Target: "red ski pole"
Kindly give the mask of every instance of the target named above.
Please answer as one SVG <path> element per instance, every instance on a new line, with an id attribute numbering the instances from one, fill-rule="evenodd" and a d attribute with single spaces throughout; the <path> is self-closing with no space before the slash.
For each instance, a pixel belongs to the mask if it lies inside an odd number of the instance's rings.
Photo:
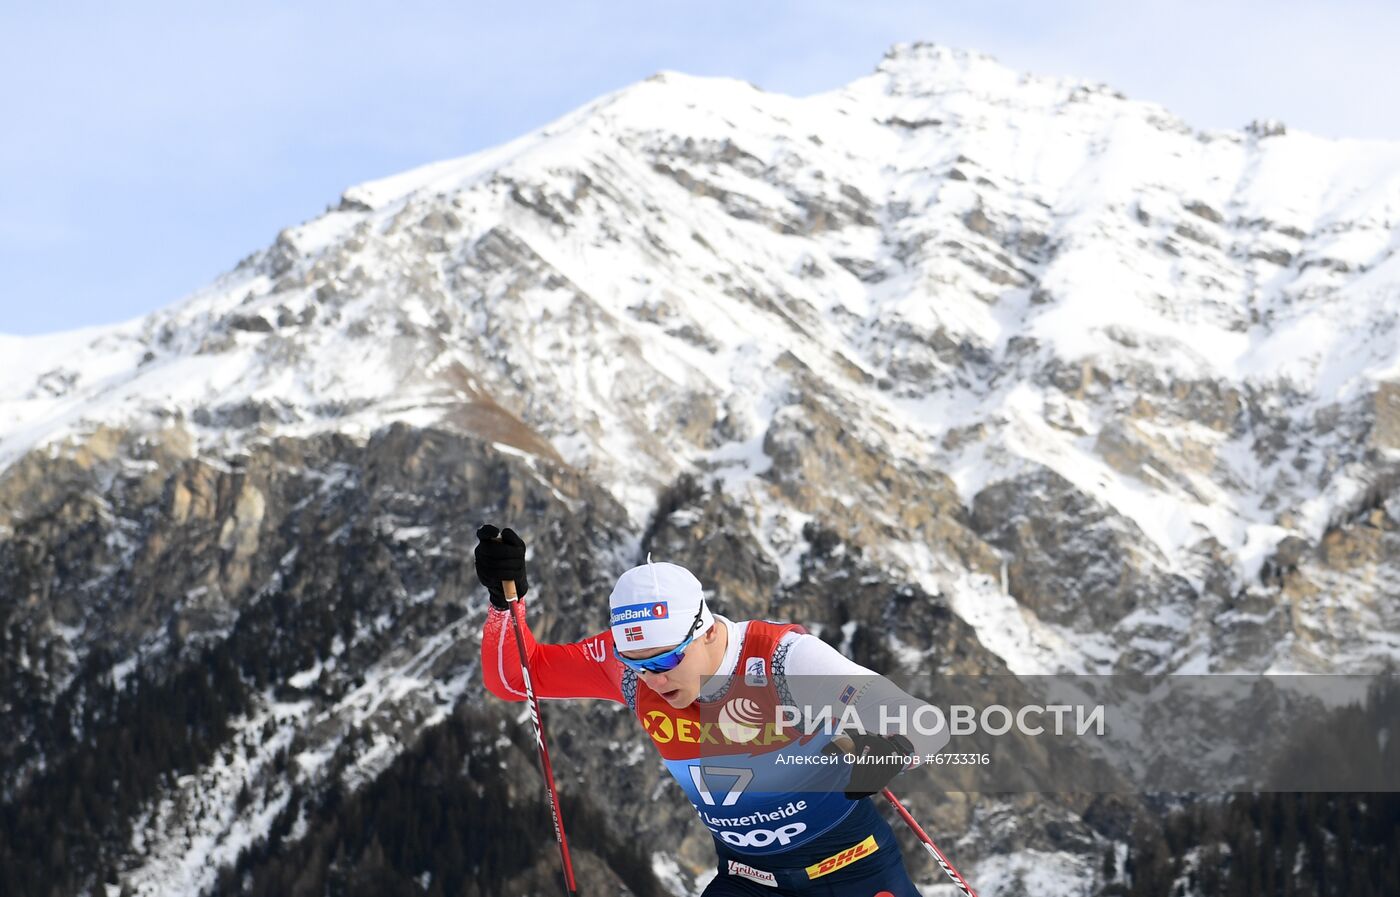
<path id="1" fill-rule="evenodd" d="M 951 878 L 968 897 L 977 897 L 976 893 L 936 846 L 904 806 L 889 789 L 884 789 L 881 793 L 893 806 L 902 818 L 910 827 L 945 873 Z"/>
<path id="2" fill-rule="evenodd" d="M 517 597 L 514 580 L 502 581 L 503 592 L 510 607 L 516 642 L 519 651 L 522 676 L 544 776 L 550 800 L 550 806 L 556 838 L 559 845 L 565 880 L 566 894 L 573 895 L 578 893 L 571 863 L 558 794 L 546 745 L 540 706 L 532 687 L 523 635 L 523 606 Z"/>

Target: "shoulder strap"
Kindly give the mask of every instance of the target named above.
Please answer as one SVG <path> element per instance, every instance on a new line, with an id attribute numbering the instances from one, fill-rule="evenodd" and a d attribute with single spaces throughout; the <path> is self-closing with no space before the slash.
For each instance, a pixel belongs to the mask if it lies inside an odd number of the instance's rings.
<path id="1" fill-rule="evenodd" d="M 783 638 L 788 633 L 784 632 L 774 650 L 771 664 L 773 673 L 774 683 L 780 700 L 784 705 L 793 706 L 794 702 L 787 680 L 786 671 L 787 656 L 794 640 Z M 805 630 L 800 627 L 792 627 L 798 635 L 805 634 Z"/>
<path id="2" fill-rule="evenodd" d="M 623 666 L 620 684 L 620 689 L 627 707 L 634 713 L 636 712 L 638 682 L 636 672 L 630 668 Z"/>

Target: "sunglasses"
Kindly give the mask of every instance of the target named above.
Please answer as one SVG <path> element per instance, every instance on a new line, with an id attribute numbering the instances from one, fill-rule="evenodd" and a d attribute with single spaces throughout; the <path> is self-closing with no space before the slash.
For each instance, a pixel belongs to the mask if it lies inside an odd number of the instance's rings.
<path id="1" fill-rule="evenodd" d="M 700 625 L 705 604 L 702 599 L 700 606 L 683 642 L 667 652 L 640 660 L 628 658 L 622 655 L 614 643 L 612 652 L 624 665 L 637 672 L 660 673 L 668 672 L 676 668 L 684 659 L 684 651 L 696 636 L 696 631 Z"/>

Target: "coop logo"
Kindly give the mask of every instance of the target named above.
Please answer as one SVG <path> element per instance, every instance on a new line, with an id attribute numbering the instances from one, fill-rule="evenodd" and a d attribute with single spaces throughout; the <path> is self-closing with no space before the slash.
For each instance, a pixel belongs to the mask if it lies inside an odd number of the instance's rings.
<path id="1" fill-rule="evenodd" d="M 664 619 L 669 616 L 668 605 L 665 601 L 647 603 L 624 606 L 612 609 L 610 620 L 610 626 L 616 626 L 627 623 Z"/>
<path id="2" fill-rule="evenodd" d="M 676 743 L 720 746 L 746 744 L 765 747 L 790 741 L 792 737 L 775 721 L 764 721 L 760 706 L 749 698 L 735 698 L 726 703 L 721 709 L 715 721 L 703 721 L 686 718 L 676 718 L 659 709 L 650 711 L 642 718 L 643 728 L 656 744 Z"/>
<path id="3" fill-rule="evenodd" d="M 793 822 L 773 830 L 763 829 L 752 829 L 743 832 L 725 831 L 720 833 L 720 837 L 727 843 L 736 847 L 765 847 L 777 843 L 782 846 L 786 846 L 798 835 L 806 830 L 805 822 Z"/>

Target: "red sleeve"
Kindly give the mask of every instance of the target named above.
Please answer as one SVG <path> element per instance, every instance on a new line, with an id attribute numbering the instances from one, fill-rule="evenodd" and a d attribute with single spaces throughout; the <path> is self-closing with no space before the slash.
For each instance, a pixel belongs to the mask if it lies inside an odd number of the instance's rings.
<path id="1" fill-rule="evenodd" d="M 596 698 L 625 703 L 621 690 L 622 664 L 614 657 L 611 631 L 605 631 L 571 644 L 537 644 L 527 625 L 522 627 L 533 687 L 538 698 Z M 520 668 L 520 659 L 510 612 L 491 607 L 484 625 L 482 640 L 482 667 L 484 683 L 491 693 L 506 701 L 525 701 L 525 693 Z"/>

